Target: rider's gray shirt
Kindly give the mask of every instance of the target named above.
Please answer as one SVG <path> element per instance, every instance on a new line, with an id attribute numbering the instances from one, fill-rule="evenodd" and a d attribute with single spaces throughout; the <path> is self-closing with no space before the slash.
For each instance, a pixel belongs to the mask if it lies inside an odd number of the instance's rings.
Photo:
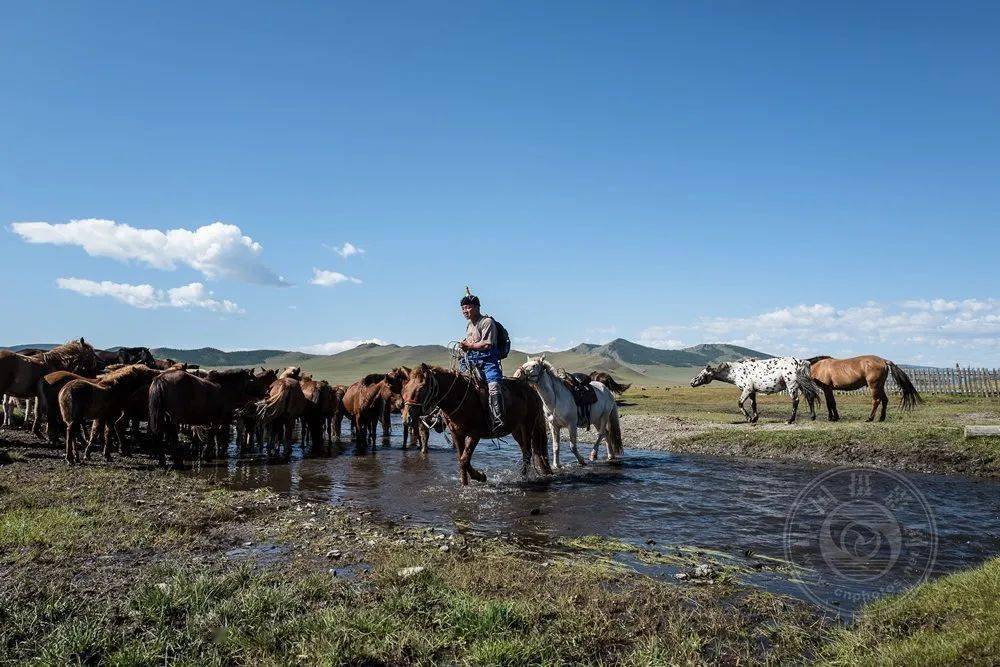
<path id="1" fill-rule="evenodd" d="M 477 322 L 469 322 L 467 328 L 467 335 L 465 341 L 468 343 L 478 343 L 487 340 L 494 349 L 497 345 L 498 338 L 497 331 L 493 318 L 489 316 L 481 316 Z"/>

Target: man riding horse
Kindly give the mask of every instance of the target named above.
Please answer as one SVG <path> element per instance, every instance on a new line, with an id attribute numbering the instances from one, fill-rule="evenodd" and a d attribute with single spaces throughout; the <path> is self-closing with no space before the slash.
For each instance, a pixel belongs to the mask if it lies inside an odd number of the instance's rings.
<path id="1" fill-rule="evenodd" d="M 475 367 L 487 382 L 488 390 L 488 400 L 494 433 L 501 433 L 504 429 L 503 397 L 501 387 L 503 376 L 501 365 L 500 327 L 492 317 L 481 313 L 479 297 L 471 294 L 467 286 L 466 294 L 460 301 L 463 316 L 469 321 L 465 339 L 458 344 L 466 354 L 463 363 L 463 371 Z"/>

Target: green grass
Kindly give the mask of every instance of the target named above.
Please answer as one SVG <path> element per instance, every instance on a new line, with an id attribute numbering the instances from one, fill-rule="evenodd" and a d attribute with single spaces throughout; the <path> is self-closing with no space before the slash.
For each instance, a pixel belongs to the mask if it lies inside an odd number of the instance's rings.
<path id="1" fill-rule="evenodd" d="M 895 665 L 994 664 L 1000 654 L 1000 559 L 995 559 L 978 568 L 951 575 L 923 585 L 900 597 L 881 600 L 867 606 L 854 626 L 836 632 L 822 655 L 827 664 L 850 666 L 857 665 Z"/>
<path id="2" fill-rule="evenodd" d="M 913 411 L 900 411 L 896 399 L 891 402 L 886 422 L 866 422 L 871 403 L 865 395 L 841 395 L 837 398 L 842 420 L 830 423 L 823 408 L 816 421 L 810 421 L 807 410 L 800 406 L 798 423 L 788 428 L 784 423 L 790 413 L 790 399 L 783 395 L 759 397 L 760 422 L 756 425 L 746 424 L 736 405 L 739 391 L 733 387 L 712 385 L 708 387 L 631 390 L 626 393 L 623 414 L 666 418 L 665 429 L 675 422 L 690 426 L 672 437 L 669 449 L 757 457 L 802 459 L 834 464 L 859 463 L 888 467 L 1000 477 L 1000 437 L 964 439 L 964 426 L 969 424 L 1000 423 L 1000 401 L 994 398 L 953 395 L 930 395 Z"/>

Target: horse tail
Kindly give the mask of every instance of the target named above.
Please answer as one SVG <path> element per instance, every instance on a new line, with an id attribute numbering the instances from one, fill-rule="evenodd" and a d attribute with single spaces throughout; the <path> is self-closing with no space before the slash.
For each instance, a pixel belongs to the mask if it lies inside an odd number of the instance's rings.
<path id="1" fill-rule="evenodd" d="M 273 421 L 283 412 L 290 397 L 290 392 L 280 392 L 256 403 L 256 407 L 257 419 L 259 423 L 269 423 Z"/>
<path id="2" fill-rule="evenodd" d="M 623 441 L 617 405 L 615 405 L 612 410 L 610 415 L 609 424 L 608 446 L 613 456 L 621 456 L 623 453 Z"/>
<path id="3" fill-rule="evenodd" d="M 815 363 L 818 361 L 828 359 L 832 359 L 832 357 L 828 355 L 819 355 L 821 356 L 816 356 L 809 358 L 806 360 L 810 365 Z"/>
<path id="4" fill-rule="evenodd" d="M 800 388 L 806 396 L 808 401 L 817 401 L 822 404 L 820 392 L 812 378 L 810 369 L 811 363 L 809 360 L 803 360 L 798 363 L 797 370 L 797 381 Z"/>
<path id="5" fill-rule="evenodd" d="M 908 411 L 924 401 L 909 377 L 901 368 L 891 361 L 887 361 L 888 367 L 893 379 L 899 387 L 901 391 L 901 408 Z"/>
<path id="6" fill-rule="evenodd" d="M 150 386 L 148 396 L 148 428 L 151 434 L 158 435 L 161 429 L 166 423 L 167 415 L 164 406 L 164 396 L 163 398 L 164 386 L 162 382 L 154 381 Z"/>

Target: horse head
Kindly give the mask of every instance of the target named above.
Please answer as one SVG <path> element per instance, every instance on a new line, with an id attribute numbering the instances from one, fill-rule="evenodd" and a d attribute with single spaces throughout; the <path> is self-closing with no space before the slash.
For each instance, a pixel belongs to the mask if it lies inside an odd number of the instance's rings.
<path id="1" fill-rule="evenodd" d="M 697 387 L 710 383 L 714 378 L 715 369 L 708 363 L 703 370 L 690 381 L 690 387 Z"/>
<path id="2" fill-rule="evenodd" d="M 551 370 L 551 365 L 545 359 L 545 355 L 543 354 L 536 358 L 527 357 L 529 359 L 516 370 L 513 377 L 523 379 L 533 383 L 538 383 L 544 375 L 547 370 Z"/>
<path id="3" fill-rule="evenodd" d="M 425 412 L 431 409 L 431 404 L 434 398 L 431 386 L 435 383 L 432 370 L 426 363 L 422 363 L 408 373 L 408 377 L 401 390 L 401 394 L 404 402 L 403 413 L 403 423 L 410 423 L 416 420 Z"/>

